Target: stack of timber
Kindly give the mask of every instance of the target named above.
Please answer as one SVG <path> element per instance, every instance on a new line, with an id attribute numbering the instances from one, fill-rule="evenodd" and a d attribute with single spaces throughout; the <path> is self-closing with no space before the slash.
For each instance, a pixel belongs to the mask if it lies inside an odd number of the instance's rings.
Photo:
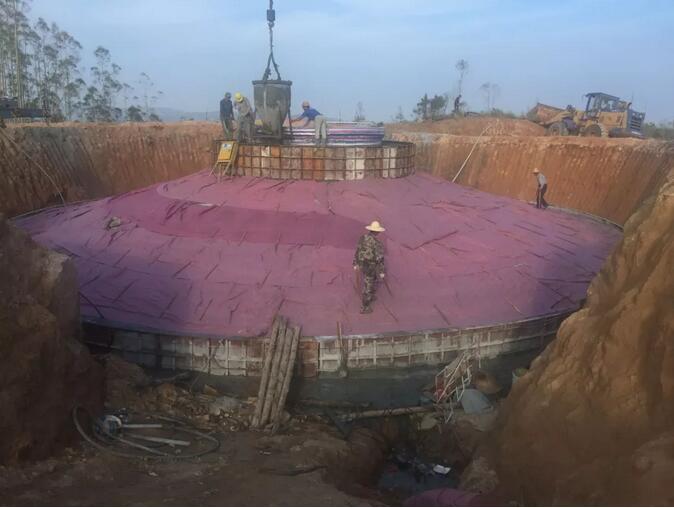
<path id="1" fill-rule="evenodd" d="M 277 316 L 274 321 L 269 339 L 263 366 L 262 375 L 258 395 L 257 404 L 251 426 L 260 429 L 270 425 L 273 433 L 279 427 L 295 366 L 300 336 L 300 326 L 291 327 L 287 319 L 281 316 Z"/>

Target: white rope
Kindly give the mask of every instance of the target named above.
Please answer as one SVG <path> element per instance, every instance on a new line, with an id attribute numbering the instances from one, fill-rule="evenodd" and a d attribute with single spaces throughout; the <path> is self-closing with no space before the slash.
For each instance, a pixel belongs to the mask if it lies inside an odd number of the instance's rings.
<path id="1" fill-rule="evenodd" d="M 476 147 L 480 139 L 492 126 L 501 124 L 499 119 L 493 124 L 488 124 L 485 128 L 480 134 L 476 140 L 471 150 L 458 171 L 452 180 L 453 183 L 455 183 L 470 158 Z"/>

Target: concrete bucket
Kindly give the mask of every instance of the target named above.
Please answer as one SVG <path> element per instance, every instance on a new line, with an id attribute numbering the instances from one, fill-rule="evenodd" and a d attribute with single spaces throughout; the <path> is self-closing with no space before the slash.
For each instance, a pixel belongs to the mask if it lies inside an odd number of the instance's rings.
<path id="1" fill-rule="evenodd" d="M 282 127 L 284 122 L 290 113 L 291 95 L 291 81 L 277 80 L 256 80 L 252 82 L 254 87 L 254 104 L 256 111 L 257 118 L 262 121 L 262 131 L 264 135 L 282 139 Z"/>

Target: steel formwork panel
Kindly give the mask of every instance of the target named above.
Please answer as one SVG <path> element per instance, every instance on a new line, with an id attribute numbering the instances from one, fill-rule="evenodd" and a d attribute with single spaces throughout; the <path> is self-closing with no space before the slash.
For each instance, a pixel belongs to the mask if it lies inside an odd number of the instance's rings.
<path id="1" fill-rule="evenodd" d="M 346 359 L 346 367 L 353 370 L 411 367 L 415 366 L 444 364 L 462 351 L 472 351 L 480 358 L 494 358 L 500 355 L 533 350 L 540 350 L 552 340 L 559 326 L 568 313 L 562 313 L 528 320 L 485 327 L 474 327 L 466 329 L 367 337 L 341 337 L 301 338 L 298 371 L 309 378 L 318 374 L 336 372 Z M 261 371 L 266 342 L 259 339 L 184 337 L 115 329 L 89 324 L 86 326 L 90 343 L 119 351 L 129 360 L 150 367 L 160 366 L 167 369 L 194 370 L 216 375 L 258 376 Z"/>

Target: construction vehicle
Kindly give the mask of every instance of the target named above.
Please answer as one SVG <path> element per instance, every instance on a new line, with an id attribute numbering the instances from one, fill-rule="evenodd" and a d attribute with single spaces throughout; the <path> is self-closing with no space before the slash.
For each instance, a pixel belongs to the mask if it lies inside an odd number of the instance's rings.
<path id="1" fill-rule="evenodd" d="M 48 119 L 49 115 L 45 110 L 37 108 L 20 108 L 18 100 L 19 99 L 0 96 L 0 125 L 3 125 L 3 120 L 18 119 L 16 120 L 25 119 L 30 119 L 41 118 Z"/>
<path id="2" fill-rule="evenodd" d="M 564 136 L 569 135 L 575 135 L 605 137 L 643 137 L 642 128 L 645 114 L 631 110 L 631 102 L 624 101 L 615 96 L 600 92 L 586 94 L 587 100 L 585 111 L 579 110 L 570 105 L 563 109 L 539 103 L 527 113 L 527 119 L 546 127 L 548 135 Z"/>

